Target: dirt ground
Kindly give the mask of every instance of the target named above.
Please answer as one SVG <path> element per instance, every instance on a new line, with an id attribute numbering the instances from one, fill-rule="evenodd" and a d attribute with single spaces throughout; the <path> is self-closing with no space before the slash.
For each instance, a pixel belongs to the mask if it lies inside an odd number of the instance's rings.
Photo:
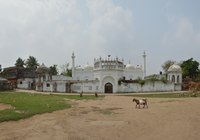
<path id="1" fill-rule="evenodd" d="M 132 97 L 116 96 L 107 96 L 101 100 L 92 100 L 72 101 L 73 107 L 69 109 L 33 116 L 33 117 L 15 122 L 6 122 L 0 123 L 0 140 L 190 140 L 197 140 L 200 136 L 200 98 L 170 99 L 148 99 L 149 109 L 136 109 L 135 105 L 132 101 Z"/>
<path id="2" fill-rule="evenodd" d="M 9 105 L 1 104 L 0 102 L 0 110 L 3 110 L 13 108 Z"/>

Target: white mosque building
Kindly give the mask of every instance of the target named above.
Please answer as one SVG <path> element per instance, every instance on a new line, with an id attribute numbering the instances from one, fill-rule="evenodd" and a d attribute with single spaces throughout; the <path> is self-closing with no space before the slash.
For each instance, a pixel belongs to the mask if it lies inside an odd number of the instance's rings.
<path id="1" fill-rule="evenodd" d="M 128 80 L 143 79 L 144 75 L 144 70 L 143 70 L 141 65 L 134 66 L 129 63 L 130 64 L 125 64 L 123 59 L 120 59 L 117 57 L 113 59 L 109 55 L 108 57 L 104 59 L 102 58 L 94 59 L 94 63 L 93 66 L 87 65 L 83 67 L 75 67 L 75 56 L 73 52 L 72 57 L 72 79 L 78 83 L 72 88 L 76 90 L 80 89 L 84 91 L 90 92 L 89 90 L 97 92 L 106 93 L 113 93 L 118 92 L 118 81 L 121 79 Z M 82 88 L 81 84 L 83 84 L 87 85 Z M 87 90 L 86 86 L 87 87 L 89 88 Z"/>
<path id="2" fill-rule="evenodd" d="M 110 55 L 106 58 L 102 58 L 94 59 L 93 65 L 88 64 L 82 67 L 80 66 L 75 66 L 75 55 L 76 54 L 72 53 L 72 77 L 67 77 L 62 75 L 58 75 L 50 76 L 48 73 L 48 68 L 42 65 L 38 68 L 38 78 L 36 78 L 36 90 L 40 91 L 55 92 L 65 92 L 69 93 L 74 92 L 82 93 L 80 92 L 89 93 L 95 93 L 93 92 L 102 93 L 116 93 L 139 92 L 174 91 L 181 90 L 182 78 L 182 72 L 180 66 L 174 64 L 170 67 L 166 76 L 166 80 L 169 82 L 155 81 L 151 81 L 145 80 L 144 82 L 144 78 L 146 75 L 146 55 L 144 51 L 143 55 L 143 62 L 144 62 L 143 66 L 139 65 L 125 64 L 124 60 L 117 57 L 113 59 Z M 143 82 L 138 82 L 139 79 Z"/>

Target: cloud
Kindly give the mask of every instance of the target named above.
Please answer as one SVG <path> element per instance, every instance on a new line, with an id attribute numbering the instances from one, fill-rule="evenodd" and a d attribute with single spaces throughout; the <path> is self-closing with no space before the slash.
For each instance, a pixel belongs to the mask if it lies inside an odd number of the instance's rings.
<path id="1" fill-rule="evenodd" d="M 185 41 L 189 41 L 193 38 L 194 32 L 193 24 L 187 19 L 183 18 L 185 19 L 181 19 L 177 24 L 176 31 L 175 35 L 178 40 Z"/>
<path id="2" fill-rule="evenodd" d="M 196 34 L 195 39 L 198 46 L 200 45 L 200 31 Z"/>
<path id="3" fill-rule="evenodd" d="M 183 48 L 183 47 L 190 46 L 195 48 L 199 42 L 200 38 L 199 35 L 200 31 L 197 27 L 196 29 L 194 25 L 188 18 L 183 18 L 179 19 L 174 17 L 173 18 L 169 18 L 169 28 L 167 32 L 164 35 L 162 39 L 161 44 L 164 46 L 173 47 L 171 48 L 179 46 Z"/>
<path id="4" fill-rule="evenodd" d="M 0 35 L 0 47 L 4 48 L 4 52 L 8 52 L 16 57 L 26 57 L 29 55 L 33 55 L 47 61 L 50 60 L 51 62 L 56 59 L 61 59 L 61 56 L 64 57 L 64 51 L 69 50 L 72 52 L 71 48 L 75 46 L 78 39 L 80 30 L 79 29 L 81 28 L 79 22 L 81 15 L 79 9 L 75 0 L 54 0 L 50 1 L 44 0 L 28 0 L 30 1 L 20 0 L 17 1 L 13 0 L 9 0 L 7 1 L 0 1 L 0 16 L 1 24 L 0 28 L 1 32 Z M 55 58 L 51 57 L 54 54 Z M 18 50 L 16 54 L 16 50 Z"/>
<path id="5" fill-rule="evenodd" d="M 122 54 L 130 49 L 124 49 L 124 47 L 130 47 L 134 37 L 134 28 L 133 15 L 130 10 L 118 5 L 114 4 L 112 0 L 85 0 L 81 2 L 78 0 L 24 0 L 5 0 L 7 1 L 0 0 L 0 48 L 4 50 L 0 52 L 1 65 L 5 66 L 9 66 L 13 65 L 18 57 L 26 59 L 31 55 L 36 57 L 40 64 L 44 62 L 47 66 L 55 64 L 62 65 L 67 61 L 71 62 L 71 53 L 74 51 L 77 55 L 76 59 L 78 64 L 88 63 L 86 62 L 94 59 L 94 57 L 98 57 L 111 52 L 115 55 Z M 10 55 L 9 59 L 4 59 L 7 57 L 6 54 Z M 87 61 L 84 57 L 87 56 Z"/>
<path id="6" fill-rule="evenodd" d="M 108 51 L 112 51 L 117 50 L 117 48 L 121 50 L 122 47 L 126 47 L 130 46 L 131 42 L 133 41 L 134 35 L 134 27 L 133 16 L 130 10 L 113 4 L 111 0 L 100 0 L 102 1 L 94 0 L 87 0 L 87 2 L 90 12 L 91 17 L 92 15 L 91 25 L 89 29 L 90 39 L 91 37 L 90 44 L 91 46 L 95 46 L 99 48 L 100 50 L 104 50 L 107 49 Z"/>

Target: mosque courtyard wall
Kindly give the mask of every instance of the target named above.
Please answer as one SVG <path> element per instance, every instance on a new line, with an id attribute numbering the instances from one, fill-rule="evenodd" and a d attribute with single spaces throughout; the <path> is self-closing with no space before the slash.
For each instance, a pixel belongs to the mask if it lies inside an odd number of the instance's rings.
<path id="1" fill-rule="evenodd" d="M 145 82 L 144 85 L 138 84 L 140 83 L 123 83 L 119 86 L 118 87 L 118 92 L 122 93 L 124 92 L 128 93 L 133 92 L 159 92 L 170 91 L 168 92 L 173 91 L 180 91 L 181 89 L 181 84 L 175 84 L 171 82 L 164 83 L 161 81 L 153 81 L 149 82 Z"/>
<path id="2" fill-rule="evenodd" d="M 180 91 L 182 88 L 181 84 L 177 84 L 170 82 L 164 83 L 161 81 L 155 81 L 151 82 L 145 82 L 144 86 L 138 83 L 122 83 L 121 85 L 117 85 L 117 88 L 115 89 L 113 89 L 113 93 L 128 93 L 145 92 L 159 92 L 170 91 L 168 92 L 175 91 Z M 72 86 L 77 88 L 73 88 L 74 92 L 81 92 L 92 93 L 96 92 L 101 93 L 105 93 L 105 86 L 99 87 L 99 82 L 95 83 L 77 83 Z"/>

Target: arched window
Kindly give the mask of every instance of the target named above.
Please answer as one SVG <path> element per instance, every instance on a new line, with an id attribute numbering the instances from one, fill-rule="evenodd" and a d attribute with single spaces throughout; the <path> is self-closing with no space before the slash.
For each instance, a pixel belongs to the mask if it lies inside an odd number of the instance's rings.
<path id="1" fill-rule="evenodd" d="M 175 82 L 175 75 L 172 75 L 172 82 Z"/>
<path id="2" fill-rule="evenodd" d="M 178 74 L 177 79 L 177 83 L 180 83 L 180 76 Z"/>

